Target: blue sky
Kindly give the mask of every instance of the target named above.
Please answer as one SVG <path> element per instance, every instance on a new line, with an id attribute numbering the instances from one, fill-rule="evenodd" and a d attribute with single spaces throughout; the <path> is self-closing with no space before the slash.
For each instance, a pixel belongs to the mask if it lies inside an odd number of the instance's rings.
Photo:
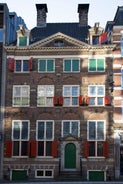
<path id="1" fill-rule="evenodd" d="M 77 12 L 78 4 L 87 3 L 89 4 L 88 23 L 90 26 L 94 26 L 95 21 L 96 22 L 100 22 L 100 26 L 104 28 L 106 24 L 107 21 L 112 21 L 114 18 L 118 6 L 123 6 L 123 0 L 1 0 L 0 2 L 3 3 L 7 3 L 10 12 L 16 12 L 18 16 L 20 16 L 24 19 L 28 29 L 31 29 L 36 26 L 36 21 L 37 15 L 36 8 L 35 4 L 42 4 L 46 3 L 48 8 L 47 18 L 47 22 L 78 22 L 78 14 Z"/>

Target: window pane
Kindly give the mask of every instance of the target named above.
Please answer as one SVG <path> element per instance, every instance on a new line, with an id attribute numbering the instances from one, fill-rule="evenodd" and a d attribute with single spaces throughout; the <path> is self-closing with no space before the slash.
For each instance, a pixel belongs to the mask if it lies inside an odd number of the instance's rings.
<path id="1" fill-rule="evenodd" d="M 89 140 L 95 140 L 96 136 L 95 128 L 97 128 L 95 126 L 95 122 L 89 122 Z"/>
<path id="2" fill-rule="evenodd" d="M 92 105 L 95 105 L 95 98 L 91 97 L 90 98 L 90 103 L 88 104 Z"/>
<path id="3" fill-rule="evenodd" d="M 78 96 L 78 88 L 79 90 L 78 86 L 72 86 L 72 96 Z"/>
<path id="4" fill-rule="evenodd" d="M 97 95 L 96 94 L 96 86 L 89 86 L 89 94 L 93 96 Z"/>
<path id="5" fill-rule="evenodd" d="M 45 171 L 45 176 L 52 176 L 52 171 L 48 170 Z"/>
<path id="6" fill-rule="evenodd" d="M 72 125 L 72 131 L 71 129 L 72 133 L 71 131 L 72 135 L 78 136 L 78 122 L 72 122 L 71 127 Z"/>
<path id="7" fill-rule="evenodd" d="M 23 97 L 27 97 L 29 94 L 29 88 L 26 86 L 22 86 L 22 95 Z"/>
<path id="8" fill-rule="evenodd" d="M 13 156 L 19 156 L 19 142 L 17 141 L 13 141 Z"/>
<path id="9" fill-rule="evenodd" d="M 38 98 L 37 104 L 40 105 L 45 105 L 46 103 L 46 98 L 45 97 L 42 97 Z"/>
<path id="10" fill-rule="evenodd" d="M 70 98 L 64 98 L 64 104 L 65 106 L 69 106 L 70 104 Z"/>
<path id="11" fill-rule="evenodd" d="M 44 122 L 38 122 L 38 137 L 36 138 L 40 139 L 44 139 Z"/>
<path id="12" fill-rule="evenodd" d="M 89 71 L 96 71 L 96 59 L 90 59 L 89 62 Z"/>
<path id="13" fill-rule="evenodd" d="M 23 61 L 23 71 L 29 71 L 29 61 Z"/>
<path id="14" fill-rule="evenodd" d="M 19 37 L 19 46 L 26 46 L 27 44 L 27 37 L 22 36 L 24 37 Z"/>
<path id="15" fill-rule="evenodd" d="M 97 123 L 97 140 L 104 140 L 104 122 L 102 121 L 98 122 Z"/>
<path id="16" fill-rule="evenodd" d="M 53 127 L 53 123 L 51 122 L 46 122 L 46 139 L 52 139 L 52 135 Z"/>
<path id="17" fill-rule="evenodd" d="M 78 98 L 72 98 L 72 105 L 78 105 Z"/>
<path id="18" fill-rule="evenodd" d="M 44 174 L 43 170 L 38 170 L 37 172 L 37 176 L 43 176 L 43 172 Z"/>
<path id="19" fill-rule="evenodd" d="M 97 142 L 97 156 L 103 156 L 103 142 Z"/>
<path id="20" fill-rule="evenodd" d="M 44 142 L 42 141 L 38 141 L 38 156 L 44 156 Z"/>
<path id="21" fill-rule="evenodd" d="M 20 123 L 18 122 L 14 122 L 13 133 L 13 139 L 20 139 Z"/>
<path id="22" fill-rule="evenodd" d="M 21 61 L 19 60 L 17 61 L 16 62 L 16 66 L 15 64 L 16 71 L 20 72 L 21 70 Z"/>
<path id="23" fill-rule="evenodd" d="M 46 60 L 40 60 L 39 63 L 39 71 L 46 71 Z"/>
<path id="24" fill-rule="evenodd" d="M 54 96 L 54 87 L 52 86 L 46 86 L 45 89 L 46 87 L 46 91 L 45 95 L 48 96 Z"/>
<path id="25" fill-rule="evenodd" d="M 97 86 L 97 95 L 104 95 L 104 86 Z"/>
<path id="26" fill-rule="evenodd" d="M 52 156 L 52 142 L 51 141 L 47 141 L 46 144 L 46 156 Z"/>
<path id="27" fill-rule="evenodd" d="M 14 86 L 13 90 L 14 88 L 14 98 L 15 96 L 20 97 L 21 95 L 21 87 L 16 87 Z"/>
<path id="28" fill-rule="evenodd" d="M 28 139 L 28 122 L 22 122 L 22 126 L 21 137 L 23 139 Z"/>
<path id="29" fill-rule="evenodd" d="M 47 96 L 46 101 L 46 105 L 51 106 L 53 105 L 53 98 L 48 98 Z"/>
<path id="30" fill-rule="evenodd" d="M 22 143 L 21 141 L 21 156 L 27 156 L 27 150 L 28 146 L 27 145 L 27 141 L 23 141 Z"/>
<path id="31" fill-rule="evenodd" d="M 71 92 L 71 88 L 68 86 L 66 87 L 64 87 L 64 94 L 62 95 L 66 96 L 70 96 Z"/>
<path id="32" fill-rule="evenodd" d="M 45 86 L 38 86 L 38 96 L 40 97 L 45 96 Z"/>
<path id="33" fill-rule="evenodd" d="M 95 142 L 89 142 L 89 156 L 95 156 Z"/>
<path id="34" fill-rule="evenodd" d="M 53 60 L 47 60 L 47 71 L 53 71 Z"/>
<path id="35" fill-rule="evenodd" d="M 104 71 L 104 60 L 102 59 L 97 59 L 97 70 L 100 71 Z"/>
<path id="36" fill-rule="evenodd" d="M 64 71 L 71 71 L 71 60 L 65 60 L 64 63 Z"/>
<path id="37" fill-rule="evenodd" d="M 79 60 L 72 60 L 72 71 L 79 71 Z"/>
<path id="38" fill-rule="evenodd" d="M 97 105 L 103 105 L 103 98 L 99 97 L 97 99 Z"/>
<path id="39" fill-rule="evenodd" d="M 70 122 L 63 122 L 63 136 L 67 136 L 70 132 Z"/>

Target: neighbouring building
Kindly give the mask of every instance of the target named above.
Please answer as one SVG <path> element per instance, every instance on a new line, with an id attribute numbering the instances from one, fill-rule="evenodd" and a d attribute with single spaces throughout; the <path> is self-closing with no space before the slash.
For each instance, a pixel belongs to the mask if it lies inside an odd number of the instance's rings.
<path id="1" fill-rule="evenodd" d="M 70 175 L 70 180 L 77 180 L 102 181 L 115 180 L 115 163 L 113 117 L 114 108 L 113 103 L 113 66 L 114 52 L 116 52 L 116 44 L 109 44 L 105 38 L 105 32 L 97 23 L 91 28 L 88 24 L 88 16 L 89 4 L 78 4 L 79 21 L 76 23 L 47 23 L 46 18 L 48 9 L 46 4 L 36 4 L 37 14 L 37 26 L 29 31 L 20 25 L 17 34 L 17 42 L 5 47 L 7 59 L 6 68 L 6 78 L 4 128 L 4 146 L 3 173 L 4 179 L 15 180 L 42 180 L 46 179 L 53 180 L 67 180 Z"/>
<path id="2" fill-rule="evenodd" d="M 26 26 L 23 19 L 22 18 L 17 16 L 15 12 L 11 13 L 9 11 L 8 7 L 6 3 L 0 3 L 0 179 L 2 178 L 3 168 L 3 163 L 2 165 L 3 159 L 3 155 L 2 151 L 3 145 L 3 114 L 4 108 L 5 90 L 5 83 L 6 59 L 6 54 L 3 46 L 6 45 L 10 44 L 12 42 L 16 41 L 17 37 L 16 30 L 18 29 L 18 25 L 21 24 L 26 28 Z"/>
<path id="3" fill-rule="evenodd" d="M 108 21 L 106 27 L 105 31 L 107 31 L 108 35 L 108 40 L 109 42 L 117 45 L 117 46 L 114 51 L 113 68 L 113 80 L 109 82 L 113 83 L 112 84 L 114 92 L 113 91 L 114 100 L 114 104 L 113 102 L 114 108 L 114 117 L 113 115 L 114 123 L 114 127 L 113 125 L 114 131 L 114 139 L 115 159 L 115 178 L 118 179 L 123 179 L 123 6 L 118 6 L 115 16 L 113 21 Z"/>

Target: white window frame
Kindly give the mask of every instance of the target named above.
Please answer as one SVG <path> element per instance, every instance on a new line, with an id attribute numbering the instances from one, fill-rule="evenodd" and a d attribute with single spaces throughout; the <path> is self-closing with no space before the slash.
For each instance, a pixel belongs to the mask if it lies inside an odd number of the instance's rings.
<path id="1" fill-rule="evenodd" d="M 37 141 L 41 142 L 40 141 L 44 142 L 44 155 L 43 156 L 39 156 L 37 153 L 37 157 L 53 157 L 51 156 L 46 156 L 46 143 L 47 141 L 51 141 L 51 143 L 54 139 L 54 120 L 37 120 L 36 123 L 36 141 L 39 142 Z M 44 139 L 38 139 L 38 123 L 40 122 L 44 122 Z M 52 139 L 47 139 L 46 136 L 46 123 L 50 121 L 51 123 L 52 121 Z M 38 148 L 37 151 L 38 153 Z"/>
<path id="2" fill-rule="evenodd" d="M 12 123 L 12 133 L 11 137 L 12 141 L 16 141 L 19 142 L 19 155 L 18 156 L 14 156 L 12 153 L 13 157 L 18 157 L 16 158 L 20 157 L 18 158 L 23 157 L 28 157 L 28 155 L 26 156 L 21 156 L 21 142 L 24 141 L 28 142 L 30 137 L 30 120 L 13 120 Z M 26 139 L 22 139 L 21 136 L 22 126 L 22 122 L 28 122 L 28 138 Z M 18 139 L 14 139 L 14 136 L 13 138 L 14 135 L 13 136 L 14 131 L 14 123 L 17 122 L 20 124 L 20 138 Z"/>
<path id="3" fill-rule="evenodd" d="M 88 87 L 88 96 L 91 98 L 95 98 L 95 104 L 93 105 L 94 104 L 89 104 L 89 106 L 100 106 L 104 106 L 104 102 L 105 92 L 105 85 L 90 85 Z M 100 95 L 97 94 L 97 88 L 99 87 L 103 87 L 104 89 L 104 94 Z M 89 89 L 90 89 L 91 86 L 97 87 L 96 88 L 96 94 L 94 95 L 91 94 Z M 103 98 L 103 104 L 99 105 L 98 102 L 98 98 Z"/>
<path id="4" fill-rule="evenodd" d="M 98 150 L 97 146 L 98 142 L 104 142 L 106 139 L 106 124 L 105 120 L 88 120 L 87 123 L 87 140 L 90 142 L 95 142 L 95 156 L 88 156 L 91 157 L 105 157 L 103 156 L 98 156 L 97 153 Z M 97 126 L 98 122 L 103 122 L 104 124 L 104 134 L 103 132 L 104 136 L 104 139 L 97 139 Z M 93 139 L 89 139 L 89 122 L 95 122 L 96 124 L 96 131 L 95 129 L 96 138 L 92 140 Z"/>
<path id="5" fill-rule="evenodd" d="M 63 61 L 63 72 L 68 73 L 76 73 L 80 72 L 80 59 L 76 58 L 65 58 Z M 78 60 L 79 62 L 79 70 L 77 71 L 73 71 L 72 68 L 72 61 L 74 60 Z M 71 70 L 70 71 L 66 71 L 64 70 L 65 68 L 65 63 L 64 65 L 65 60 L 70 60 L 71 62 Z"/>
<path id="6" fill-rule="evenodd" d="M 29 107 L 30 105 L 30 86 L 28 85 L 13 85 L 13 100 L 12 101 L 13 107 Z M 28 89 L 28 93 L 27 91 L 28 95 L 26 96 L 21 96 L 23 95 L 19 96 L 14 96 L 14 91 L 16 87 L 20 87 L 21 88 L 21 92 L 22 94 L 22 89 L 23 87 L 27 87 Z M 20 97 L 18 98 L 27 97 L 28 99 L 28 104 L 26 105 L 21 105 L 23 104 L 19 105 L 14 105 L 14 98 L 16 97 Z"/>
<path id="7" fill-rule="evenodd" d="M 54 170 L 52 169 L 36 169 L 35 172 L 35 178 L 54 178 Z M 37 171 L 43 171 L 43 176 L 37 176 Z M 52 173 L 52 175 L 50 176 L 46 176 L 46 171 L 51 171 Z"/>
<path id="8" fill-rule="evenodd" d="M 56 89 L 54 89 L 54 85 L 38 85 L 37 88 L 37 107 L 51 107 L 55 104 L 53 104 L 54 90 Z M 42 87 L 45 88 L 45 92 L 44 96 L 42 96 L 39 94 L 39 90 L 41 86 Z M 47 87 L 52 88 L 53 90 L 53 94 L 48 96 L 47 93 Z M 39 103 L 38 105 L 38 98 L 44 98 L 45 102 L 45 104 L 40 105 Z M 48 98 L 50 98 L 52 102 L 50 103 L 52 104 L 48 104 L 47 101 Z M 47 95 L 47 96 L 46 97 L 46 95 Z"/>
<path id="9" fill-rule="evenodd" d="M 77 135 L 79 138 L 80 134 L 80 121 L 78 120 L 62 120 L 62 137 L 64 137 L 63 130 L 63 126 L 64 122 L 69 122 L 70 124 L 70 133 L 68 133 L 74 136 L 76 135 L 73 135 L 71 131 L 72 127 L 72 122 L 77 122 L 78 124 L 78 135 Z"/>
<path id="10" fill-rule="evenodd" d="M 19 60 L 15 60 L 14 66 L 15 64 L 14 71 L 16 73 L 29 73 L 30 72 L 29 67 L 29 60 L 25 59 L 17 59 Z M 24 71 L 23 69 L 23 65 L 24 61 L 28 61 L 28 71 Z M 21 63 L 21 71 L 16 71 L 16 62 L 17 62 L 20 61 Z"/>
<path id="11" fill-rule="evenodd" d="M 38 73 L 54 73 L 55 71 L 55 59 L 51 58 L 41 58 L 39 59 L 38 60 Z M 46 64 L 46 70 L 44 71 L 40 71 L 39 68 L 39 63 L 41 60 L 45 60 Z M 47 71 L 47 61 L 49 60 L 53 60 L 53 71 Z"/>
<path id="12" fill-rule="evenodd" d="M 105 58 L 89 58 L 88 60 L 88 72 L 93 72 L 91 73 L 96 72 L 105 72 Z M 103 59 L 104 61 L 104 70 L 102 71 L 97 70 L 97 60 L 99 59 Z M 89 62 L 91 59 L 95 59 L 96 61 L 96 71 L 93 71 L 89 70 L 90 66 L 89 68 L 90 64 L 90 62 Z"/>
<path id="13" fill-rule="evenodd" d="M 64 102 L 63 106 L 67 107 L 71 107 L 69 106 L 74 107 L 75 107 L 79 106 L 79 102 L 80 90 L 80 86 L 78 85 L 64 85 L 63 88 L 63 97 L 65 102 L 65 98 L 68 98 L 70 103 L 67 105 L 66 106 Z M 78 92 L 77 96 L 72 96 L 72 87 L 78 87 Z M 64 93 L 65 86 L 66 87 L 70 87 L 70 95 L 69 96 L 65 96 Z M 77 105 L 72 105 L 72 100 L 73 98 L 77 98 L 78 100 L 78 101 Z"/>

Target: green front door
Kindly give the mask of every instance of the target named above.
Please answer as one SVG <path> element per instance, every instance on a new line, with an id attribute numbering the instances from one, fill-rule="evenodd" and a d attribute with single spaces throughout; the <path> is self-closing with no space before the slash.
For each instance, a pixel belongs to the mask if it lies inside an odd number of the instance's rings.
<path id="1" fill-rule="evenodd" d="M 27 170 L 13 170 L 12 173 L 12 181 L 23 181 L 27 180 Z"/>
<path id="2" fill-rule="evenodd" d="M 89 171 L 89 181 L 104 181 L 104 172 L 102 171 Z"/>
<path id="3" fill-rule="evenodd" d="M 65 168 L 68 169 L 72 169 L 76 168 L 76 148 L 74 144 L 72 143 L 70 143 L 66 145 L 65 148 Z"/>

